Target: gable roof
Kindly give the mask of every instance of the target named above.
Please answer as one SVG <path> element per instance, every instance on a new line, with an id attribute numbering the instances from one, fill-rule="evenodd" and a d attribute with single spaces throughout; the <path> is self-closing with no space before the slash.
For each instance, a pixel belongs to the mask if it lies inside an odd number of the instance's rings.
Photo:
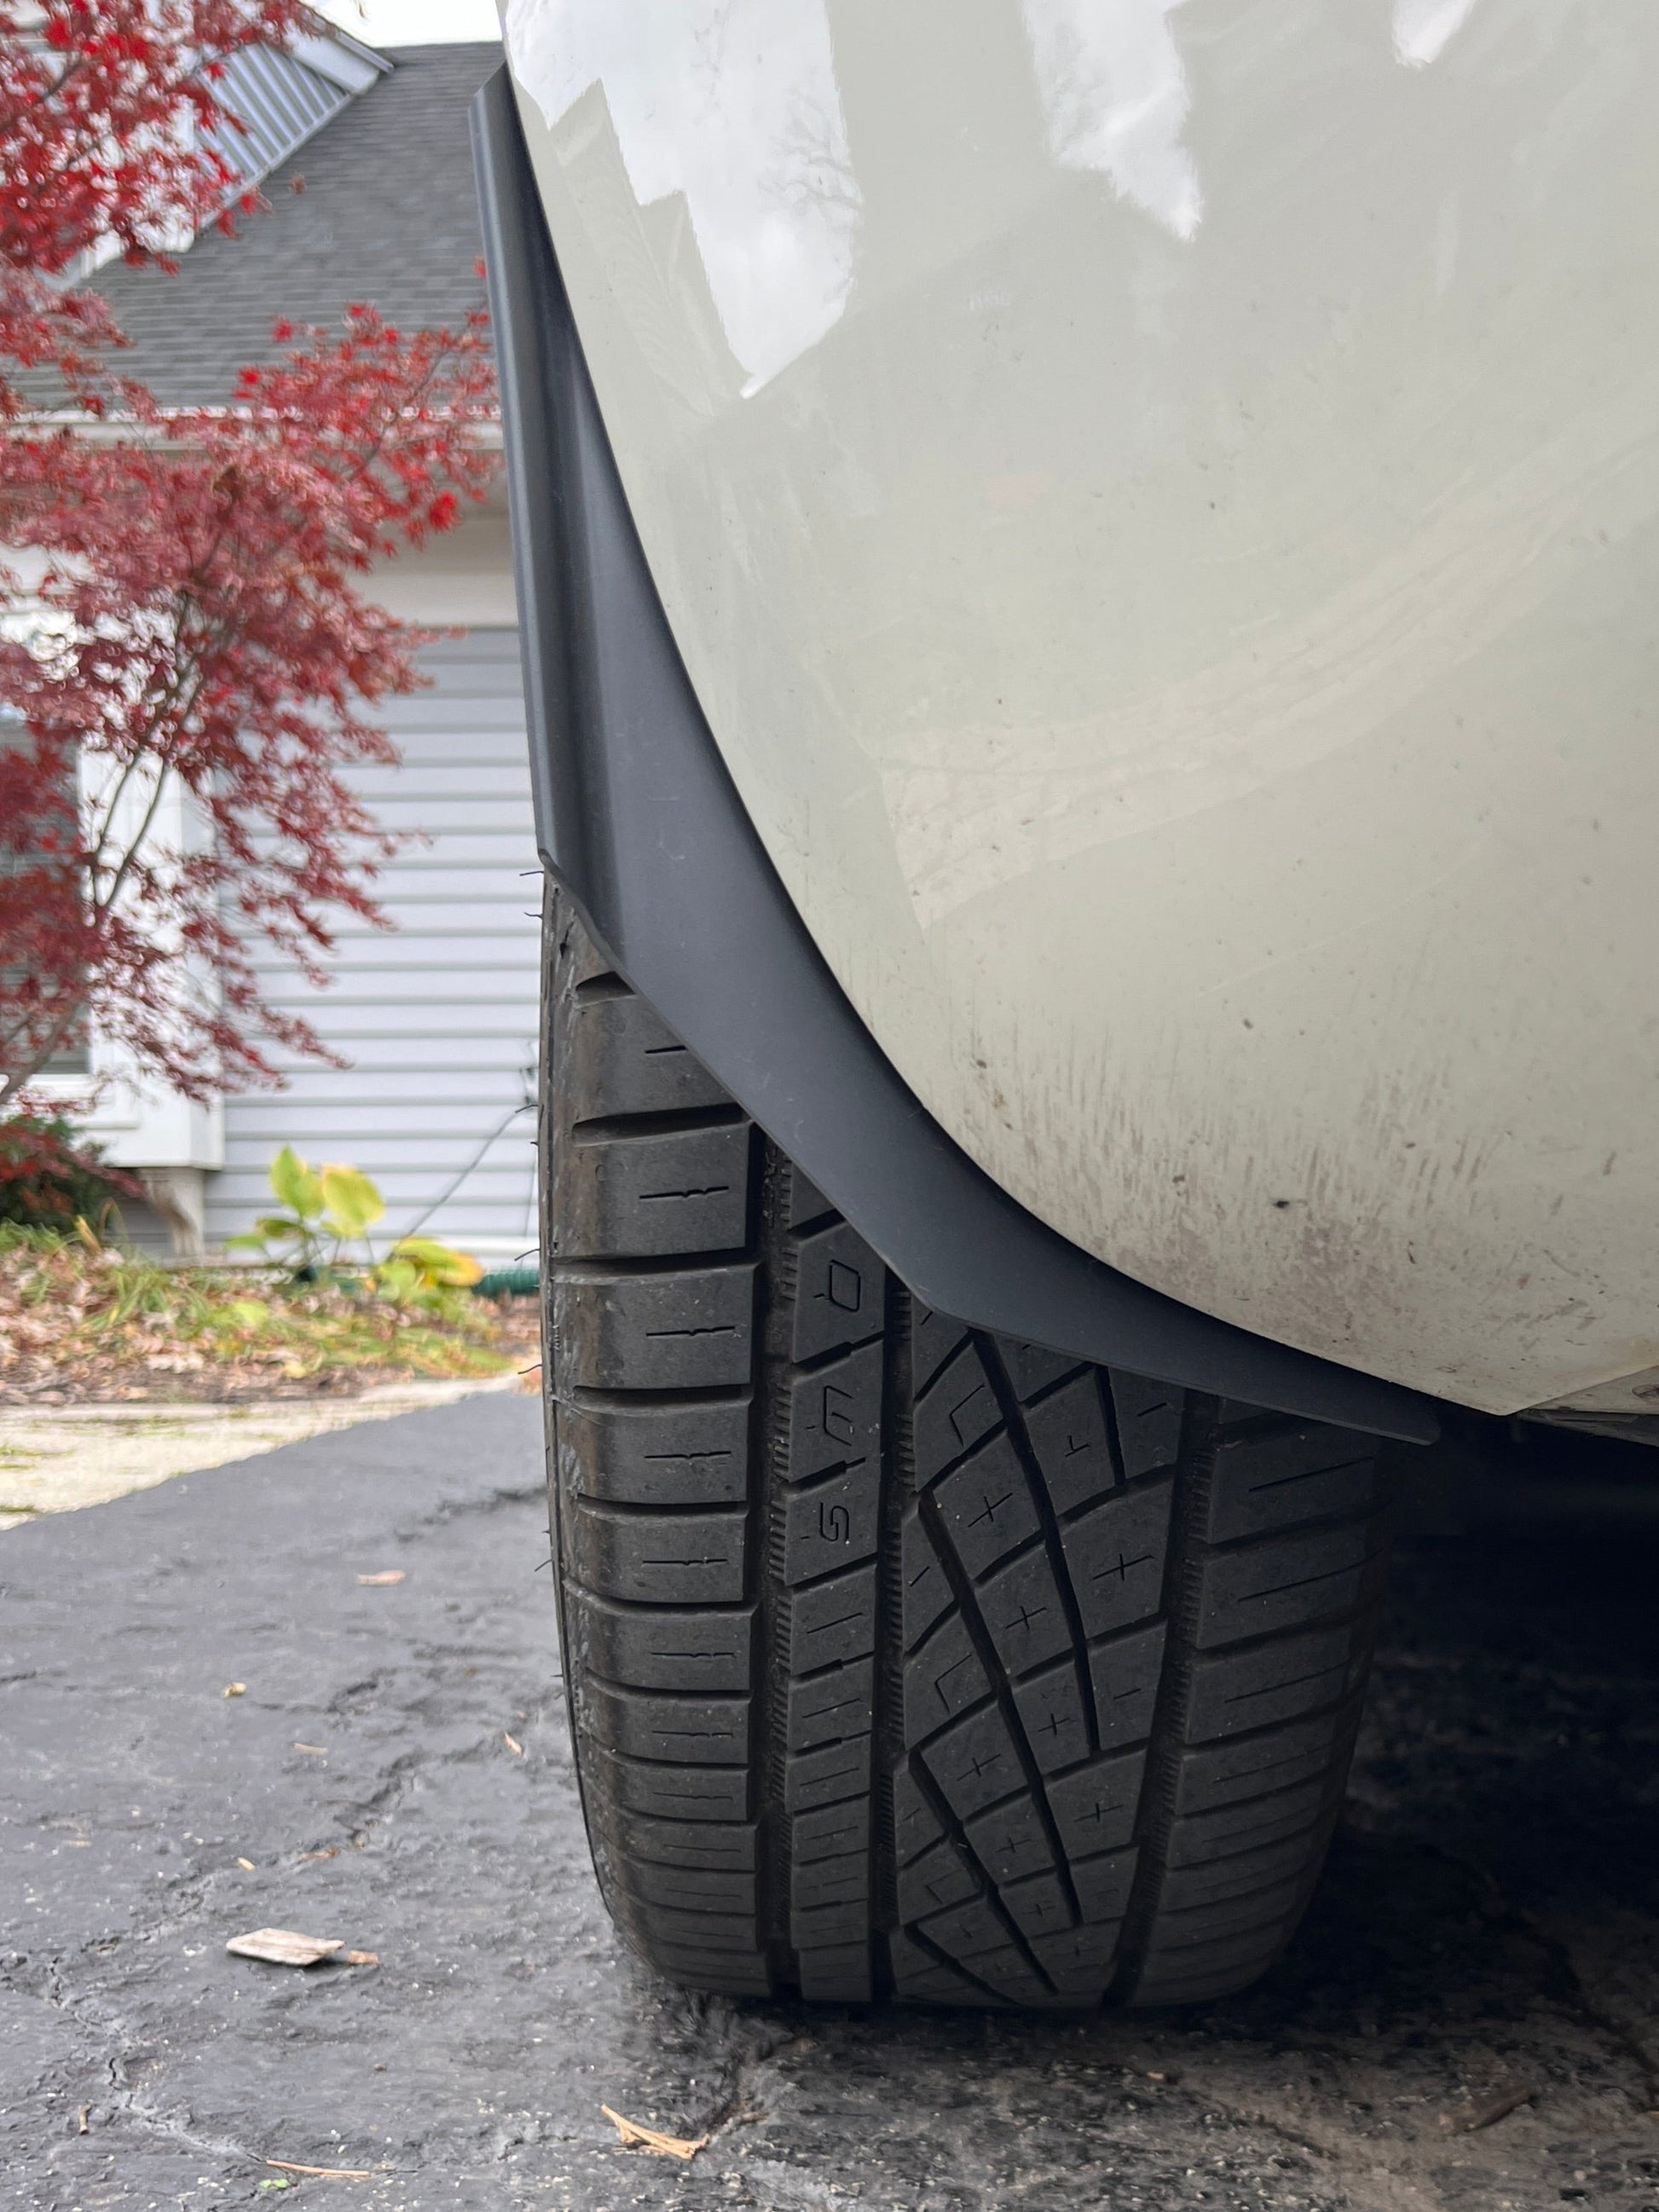
<path id="1" fill-rule="evenodd" d="M 471 98 L 501 59 L 499 43 L 481 42 L 384 48 L 392 70 L 357 95 L 263 181 L 270 210 L 240 219 L 234 238 L 208 228 L 179 258 L 176 274 L 112 263 L 99 271 L 90 286 L 106 295 L 131 343 L 112 365 L 148 384 L 164 405 L 221 404 L 231 399 L 239 369 L 274 357 L 270 328 L 276 317 L 337 328 L 348 304 L 368 301 L 402 328 L 455 325 L 484 297 L 476 265 L 482 250 L 467 125 Z"/>
<path id="2" fill-rule="evenodd" d="M 307 36 L 283 46 L 262 43 L 238 48 L 223 58 L 210 91 L 216 105 L 242 126 L 219 133 L 216 149 L 244 187 L 259 183 L 376 79 L 390 71 L 391 63 L 346 33 L 335 30 L 328 38 Z"/>

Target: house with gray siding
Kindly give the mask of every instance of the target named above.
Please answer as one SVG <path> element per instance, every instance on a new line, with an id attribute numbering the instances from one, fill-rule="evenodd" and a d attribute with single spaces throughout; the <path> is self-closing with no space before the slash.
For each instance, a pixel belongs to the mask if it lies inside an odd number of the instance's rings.
<path id="1" fill-rule="evenodd" d="M 387 1234 L 421 1229 L 496 1261 L 535 1243 L 532 1103 L 537 1026 L 539 875 L 534 847 L 507 518 L 502 494 L 422 552 L 385 564 L 368 589 L 397 615 L 453 632 L 424 650 L 428 687 L 385 708 L 401 764 L 358 769 L 353 781 L 381 823 L 411 837 L 379 879 L 389 932 L 342 921 L 327 989 L 317 991 L 269 956 L 264 974 L 272 1000 L 306 1016 L 343 1065 L 289 1061 L 283 1087 L 200 1109 L 141 1080 L 94 1036 L 86 1073 L 66 1069 L 51 1086 L 113 1160 L 143 1173 L 153 1200 L 128 1224 L 141 1242 L 212 1251 L 265 1206 L 269 1160 L 286 1143 L 314 1161 L 346 1160 L 374 1176 L 388 1200 Z M 273 318 L 337 327 L 349 303 L 368 301 L 404 327 L 456 323 L 483 299 L 467 118 L 471 96 L 500 58 L 495 44 L 421 46 L 376 52 L 343 34 L 241 59 L 223 95 L 254 124 L 240 156 L 269 204 L 229 238 L 207 229 L 180 254 L 176 275 L 111 264 L 95 277 L 132 343 L 123 362 L 168 404 L 226 401 L 242 365 L 271 358 Z M 89 1104 L 88 1075 L 104 1079 Z"/>

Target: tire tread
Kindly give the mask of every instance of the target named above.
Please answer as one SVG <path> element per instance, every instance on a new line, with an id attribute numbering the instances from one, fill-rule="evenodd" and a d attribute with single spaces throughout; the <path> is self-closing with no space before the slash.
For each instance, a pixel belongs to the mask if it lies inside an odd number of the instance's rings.
<path id="1" fill-rule="evenodd" d="M 1278 1956 L 1306 1904 L 1340 1799 L 1380 1600 L 1387 1547 L 1370 1439 L 1218 1401 L 971 1329 L 915 1302 L 817 1188 L 755 1128 L 600 953 L 557 894 L 550 902 L 544 1143 L 551 1490 L 568 1691 L 596 1870 L 617 1926 L 663 1972 L 704 1990 L 818 1999 L 1072 2008 L 1189 2002 L 1240 1988 Z"/>

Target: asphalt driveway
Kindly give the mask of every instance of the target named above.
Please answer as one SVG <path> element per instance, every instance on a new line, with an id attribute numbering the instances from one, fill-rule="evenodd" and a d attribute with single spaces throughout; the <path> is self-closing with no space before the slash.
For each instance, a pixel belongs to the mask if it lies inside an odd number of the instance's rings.
<path id="1" fill-rule="evenodd" d="M 1200 2014 L 1072 2025 L 1002 2016 L 814 2014 L 685 1998 L 635 1966 L 611 1937 L 588 1871 L 565 1734 L 550 1597 L 534 1404 L 501 1397 L 373 1424 L 0 1534 L 0 2203 L 33 2208 L 218 2207 L 292 2200 L 380 2208 L 873 2207 L 885 2212 L 1168 2207 L 1540 2208 L 1569 2203 L 1659 2211 L 1659 1537 L 1416 1536 L 1402 1545 L 1388 1647 L 1330 1877 L 1291 1957 L 1264 1990 Z M 267 1923 L 337 1938 L 380 1963 L 294 1970 L 227 1955 L 226 1939 Z M 622 2149 L 600 2105 L 709 2144 L 688 2165 Z M 1524 2090 L 1531 2100 L 1473 2133 L 1443 2123 L 1480 2117 Z"/>

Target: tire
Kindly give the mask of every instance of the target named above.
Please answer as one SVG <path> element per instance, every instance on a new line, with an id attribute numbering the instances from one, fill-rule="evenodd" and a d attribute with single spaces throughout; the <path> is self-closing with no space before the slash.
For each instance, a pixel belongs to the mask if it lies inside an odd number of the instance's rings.
<path id="1" fill-rule="evenodd" d="M 1387 1566 L 1373 1440 L 1164 1386 L 977 1332 L 921 1305 L 609 966 L 565 900 L 550 901 L 544 1127 L 550 1488 L 566 1678 L 584 1811 L 603 1896 L 625 1939 L 663 1973 L 692 1988 L 742 1995 L 1073 2008 L 1214 1999 L 1252 1982 L 1282 1951 L 1308 1902 L 1341 1797 Z"/>

